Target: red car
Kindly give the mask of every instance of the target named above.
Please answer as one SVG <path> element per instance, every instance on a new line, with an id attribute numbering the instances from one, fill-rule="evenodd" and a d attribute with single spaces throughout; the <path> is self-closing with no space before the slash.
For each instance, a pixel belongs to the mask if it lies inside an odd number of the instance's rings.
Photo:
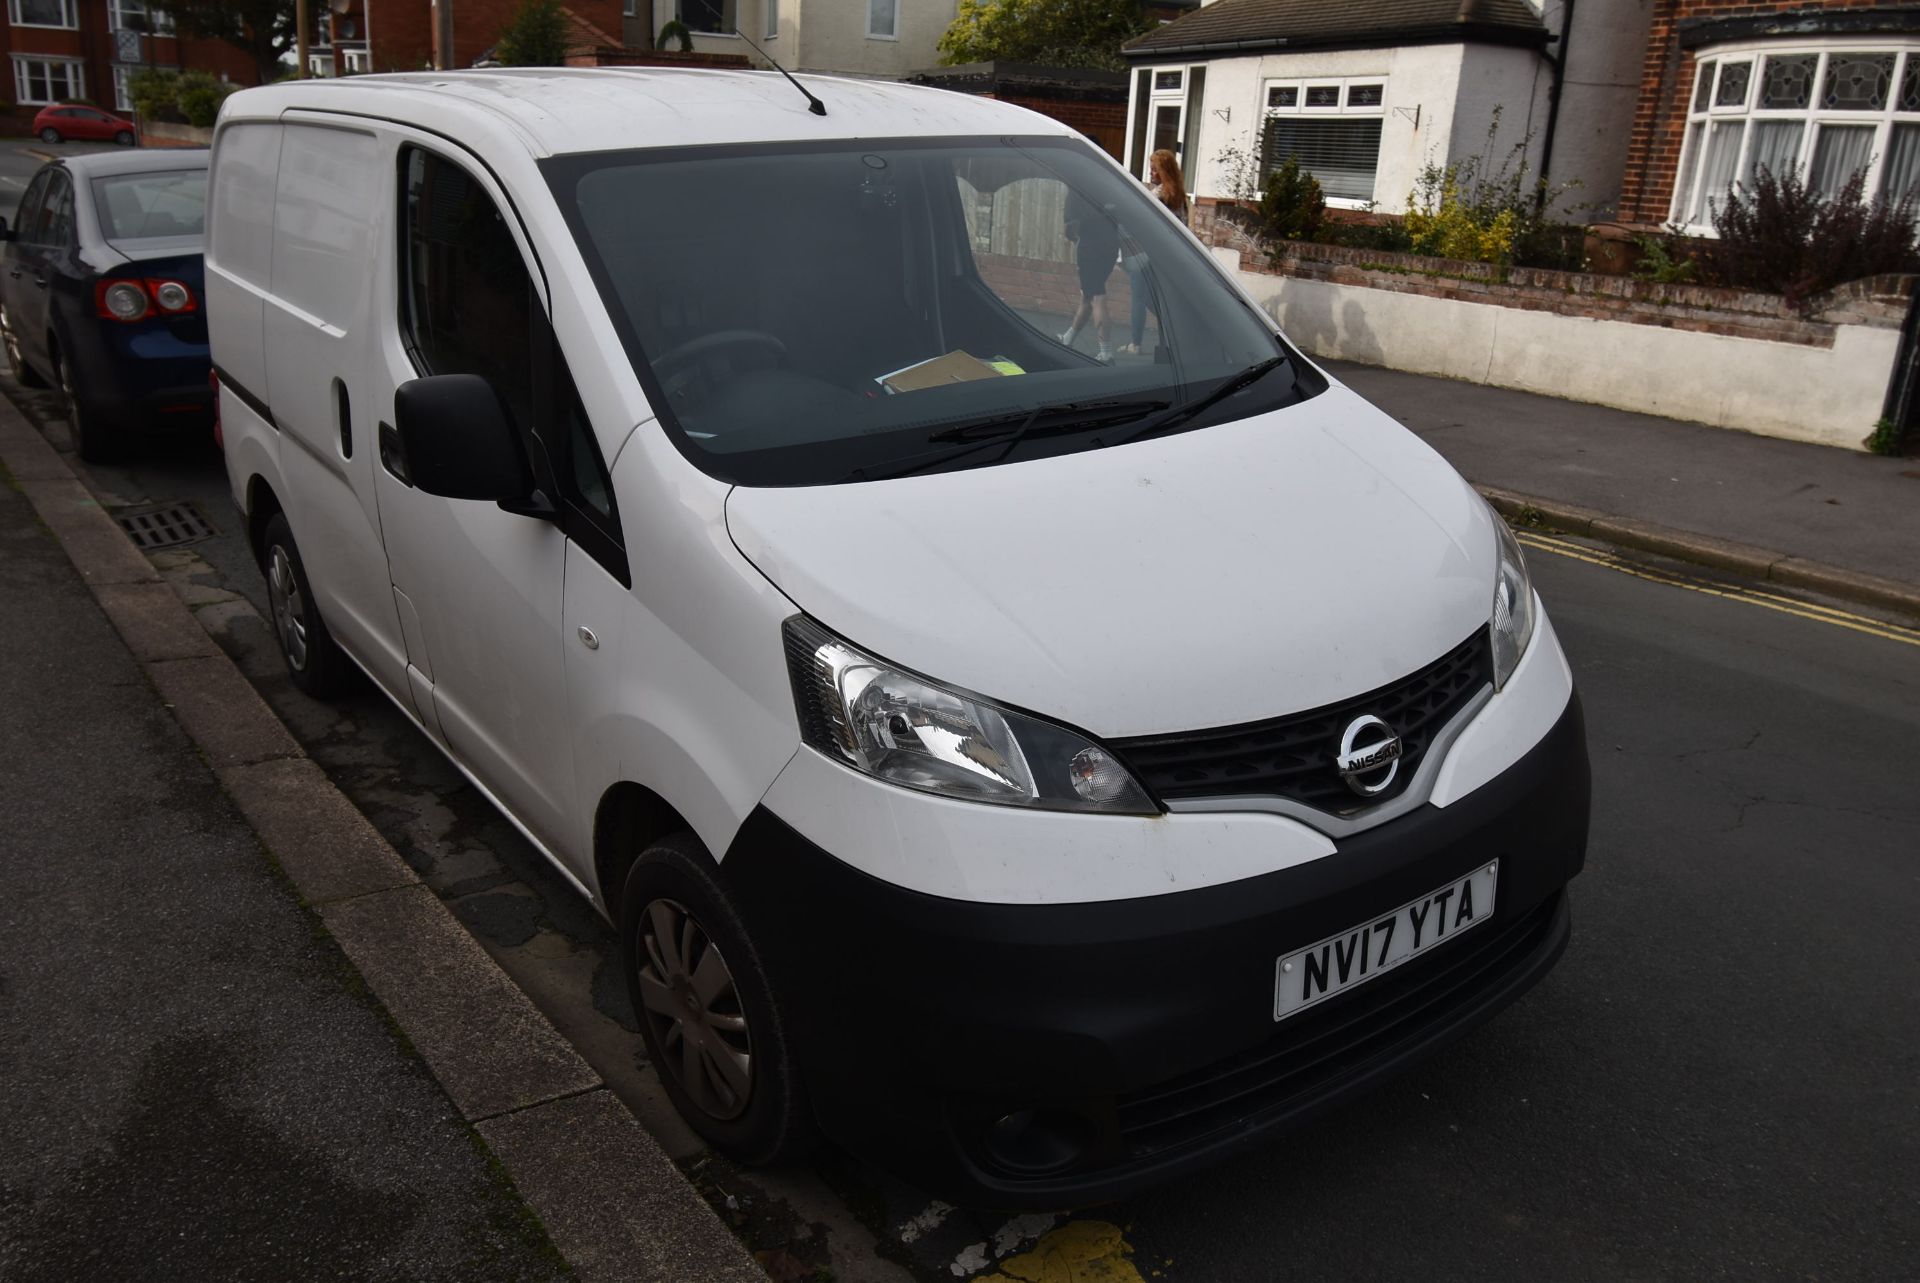
<path id="1" fill-rule="evenodd" d="M 50 105 L 40 111 L 34 119 L 33 128 L 42 142 L 55 143 L 70 140 L 89 140 L 112 141 L 123 146 L 132 146 L 136 139 L 134 123 L 94 107 L 74 104 Z"/>

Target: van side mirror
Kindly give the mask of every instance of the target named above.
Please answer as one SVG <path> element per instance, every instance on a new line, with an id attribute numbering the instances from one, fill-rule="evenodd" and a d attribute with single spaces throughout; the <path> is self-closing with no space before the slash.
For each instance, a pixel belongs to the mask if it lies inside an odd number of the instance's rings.
<path id="1" fill-rule="evenodd" d="M 446 498 L 498 502 L 512 511 L 530 510 L 527 515 L 538 515 L 551 507 L 537 492 L 522 440 L 493 386 L 483 377 L 471 374 L 450 374 L 413 379 L 395 391 L 394 411 L 403 460 L 385 460 L 389 471 L 424 492 Z"/>

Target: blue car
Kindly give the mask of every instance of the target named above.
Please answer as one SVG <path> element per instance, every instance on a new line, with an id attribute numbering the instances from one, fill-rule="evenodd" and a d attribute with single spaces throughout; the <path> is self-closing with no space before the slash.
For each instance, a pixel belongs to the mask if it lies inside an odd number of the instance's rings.
<path id="1" fill-rule="evenodd" d="M 88 461 L 109 460 L 135 438 L 172 427 L 200 429 L 212 423 L 211 367 L 203 302 L 203 243 L 208 151 L 169 149 L 76 156 L 53 161 L 36 172 L 21 201 L 13 228 L 0 223 L 4 268 L 0 272 L 0 333 L 13 376 L 28 386 L 56 385 L 64 394 L 76 450 Z"/>

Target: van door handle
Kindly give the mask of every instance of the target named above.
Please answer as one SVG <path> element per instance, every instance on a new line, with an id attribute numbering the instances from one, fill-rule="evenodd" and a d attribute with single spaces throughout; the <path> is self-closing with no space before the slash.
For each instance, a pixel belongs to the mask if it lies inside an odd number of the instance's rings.
<path id="1" fill-rule="evenodd" d="M 380 422 L 378 426 L 378 449 L 382 466 L 397 480 L 411 489 L 412 485 L 402 440 L 394 427 L 386 422 Z"/>

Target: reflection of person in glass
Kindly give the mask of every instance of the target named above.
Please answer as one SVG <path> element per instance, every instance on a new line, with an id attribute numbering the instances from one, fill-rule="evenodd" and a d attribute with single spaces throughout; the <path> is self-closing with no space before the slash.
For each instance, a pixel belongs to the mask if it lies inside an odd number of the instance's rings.
<path id="1" fill-rule="evenodd" d="M 1063 344 L 1071 347 L 1091 316 L 1098 340 L 1097 359 L 1105 363 L 1112 359 L 1106 303 L 1106 285 L 1119 252 L 1120 229 L 1106 210 L 1070 189 L 1066 205 L 1066 236 L 1076 246 L 1076 262 L 1081 298 L 1069 326 L 1059 337 Z"/>
<path id="2" fill-rule="evenodd" d="M 1170 149 L 1161 149 L 1152 153 L 1149 160 L 1151 178 L 1150 187 L 1154 196 L 1184 222 L 1188 220 L 1189 202 L 1178 160 Z M 1144 274 L 1147 266 L 1144 253 L 1123 257 L 1122 264 L 1129 274 L 1131 301 L 1131 342 L 1121 350 L 1129 355 L 1141 352 L 1149 301 Z"/>

